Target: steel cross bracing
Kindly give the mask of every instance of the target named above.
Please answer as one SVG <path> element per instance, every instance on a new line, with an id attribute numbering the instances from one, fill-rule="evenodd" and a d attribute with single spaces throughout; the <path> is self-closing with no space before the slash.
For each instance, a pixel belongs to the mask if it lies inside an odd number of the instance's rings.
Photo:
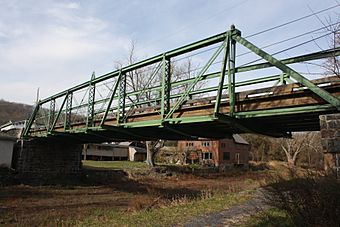
<path id="1" fill-rule="evenodd" d="M 340 48 L 336 48 L 280 60 L 262 50 L 241 36 L 241 32 L 233 26 L 228 31 L 127 66 L 96 78 L 93 73 L 91 80 L 45 99 L 38 102 L 22 135 L 24 137 L 57 137 L 78 139 L 82 141 L 99 141 L 136 139 L 141 140 L 164 138 L 165 139 L 176 139 L 206 137 L 219 138 L 235 132 L 255 132 L 275 136 L 283 136 L 288 134 L 292 131 L 313 130 L 318 128 L 318 115 L 323 113 L 340 112 L 340 77 L 330 77 L 311 81 L 289 66 L 290 64 L 316 60 L 340 55 Z M 206 49 L 215 44 L 214 51 L 194 77 L 175 79 L 172 67 L 176 62 L 178 57 L 197 51 Z M 247 66 L 236 67 L 236 44 L 240 44 L 267 62 Z M 259 70 L 265 68 L 277 68 L 282 72 L 277 75 L 264 76 L 249 80 L 238 80 L 238 74 L 243 72 Z M 258 85 L 270 82 L 272 86 L 236 92 L 236 89 L 252 85 Z M 212 65 L 216 64 L 216 59 L 221 59 L 220 71 L 211 72 Z M 218 80 L 217 84 L 212 85 L 208 83 L 203 86 L 196 86 L 212 79 Z M 76 96 L 82 94 L 82 102 L 76 103 Z M 144 81 L 143 86 L 135 87 L 140 81 Z M 252 93 L 259 96 L 251 97 Z"/>

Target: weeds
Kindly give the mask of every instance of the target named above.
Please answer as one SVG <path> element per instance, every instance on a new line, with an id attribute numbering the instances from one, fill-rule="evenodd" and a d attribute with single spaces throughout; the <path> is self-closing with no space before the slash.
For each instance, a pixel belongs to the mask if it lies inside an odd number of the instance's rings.
<path id="1" fill-rule="evenodd" d="M 325 177 L 315 173 L 309 173 L 304 176 L 299 176 L 292 174 L 288 179 L 278 176 L 271 179 L 271 181 L 265 189 L 265 195 L 267 204 L 282 211 L 287 214 L 287 218 L 295 226 L 339 226 L 340 220 L 340 182 L 331 177 Z"/>
<path id="2" fill-rule="evenodd" d="M 117 162 L 105 163 L 99 162 L 93 163 L 89 161 L 85 163 L 87 167 L 84 171 L 84 176 L 67 184 L 35 185 L 28 185 L 6 184 L 0 188 L 0 201 L 1 205 L 0 220 L 0 225 L 9 226 L 98 226 L 98 222 L 102 226 L 169 226 L 183 224 L 197 216 L 220 211 L 228 207 L 245 201 L 253 195 L 247 190 L 259 187 L 259 179 L 263 179 L 263 174 L 252 173 L 240 174 L 220 175 L 213 173 L 203 177 L 185 173 L 171 176 L 160 176 L 151 172 L 150 168 L 143 163 L 133 163 Z M 127 172 L 134 173 L 137 177 L 132 178 Z M 147 173 L 141 176 L 140 172 Z M 253 182 L 245 179 L 253 179 Z M 60 178 L 61 182 L 65 178 Z"/>
<path id="3" fill-rule="evenodd" d="M 275 208 L 272 208 L 258 213 L 250 218 L 245 222 L 238 225 L 236 226 L 243 227 L 289 227 L 293 226 L 293 224 L 289 218 L 286 212 L 283 211 Z"/>

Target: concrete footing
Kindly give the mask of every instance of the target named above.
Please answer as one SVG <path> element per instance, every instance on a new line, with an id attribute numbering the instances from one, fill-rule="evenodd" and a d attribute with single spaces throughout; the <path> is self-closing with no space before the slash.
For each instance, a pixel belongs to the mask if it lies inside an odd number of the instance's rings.
<path id="1" fill-rule="evenodd" d="M 336 114 L 320 115 L 320 123 L 321 141 L 324 153 L 324 165 L 326 172 L 330 173 L 334 173 L 339 179 L 340 175 L 340 113 Z"/>

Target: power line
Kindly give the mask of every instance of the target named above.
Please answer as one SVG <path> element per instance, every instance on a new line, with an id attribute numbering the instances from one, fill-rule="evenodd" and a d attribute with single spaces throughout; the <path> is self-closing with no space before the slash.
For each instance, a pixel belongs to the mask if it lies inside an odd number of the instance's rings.
<path id="1" fill-rule="evenodd" d="M 216 13 L 209 17 L 202 20 L 197 21 L 189 24 L 185 25 L 171 33 L 160 38 L 152 42 L 148 43 L 145 45 L 144 45 L 142 49 L 146 49 L 145 48 L 150 46 L 155 43 L 159 42 L 167 38 L 177 35 L 177 34 L 186 30 L 190 27 L 208 21 L 226 11 L 231 9 L 236 8 L 241 5 L 245 3 L 250 0 L 245 0 L 243 1 L 238 3 L 230 7 L 226 8 L 225 8 L 217 13 Z"/>
<path id="2" fill-rule="evenodd" d="M 299 38 L 306 35 L 319 31 L 328 27 L 329 26 L 333 26 L 339 24 L 340 24 L 340 22 L 338 22 L 330 25 L 326 25 L 317 29 L 312 30 L 295 36 L 276 42 L 270 44 L 262 47 L 260 48 L 263 49 L 280 44 L 294 39 Z M 188 58 L 204 53 L 218 48 L 218 46 L 214 46 L 216 47 L 209 48 L 205 50 L 189 55 L 175 60 L 172 62 L 175 62 Z M 252 51 L 248 51 L 248 52 L 243 53 L 236 56 L 237 57 L 243 56 L 248 54 L 251 53 L 252 53 Z M 216 62 L 219 63 L 221 62 Z"/>
<path id="3" fill-rule="evenodd" d="M 298 47 L 314 41 L 327 36 L 333 33 L 333 32 L 329 32 L 329 33 L 322 35 L 316 38 L 313 38 L 304 42 L 298 44 L 285 49 L 279 51 L 272 54 L 271 55 L 273 56 L 287 51 Z M 263 59 L 261 58 L 254 60 L 244 64 L 238 67 L 248 66 L 246 65 L 248 65 L 259 61 Z M 338 30 L 333 31 L 336 32 L 340 30 L 340 29 Z"/>
<path id="4" fill-rule="evenodd" d="M 188 58 L 204 53 L 218 48 L 220 46 L 218 45 L 213 47 L 212 47 L 202 51 L 200 51 L 196 53 L 180 58 L 173 61 L 171 62 L 177 62 L 184 59 Z"/>
<path id="5" fill-rule="evenodd" d="M 316 38 L 313 38 L 309 40 L 298 44 L 287 48 L 274 53 L 275 54 L 270 54 L 273 56 L 278 54 L 298 47 L 314 41 L 327 36 L 333 33 L 334 31 L 323 35 Z M 263 59 L 261 58 L 254 60 L 244 64 L 238 67 L 248 66 L 246 65 L 248 65 L 259 61 Z M 203 67 L 199 67 L 192 70 L 178 74 L 179 75 L 184 75 L 182 74 L 193 72 L 198 70 L 202 68 Z M 217 64 L 222 63 L 222 61 L 218 61 L 211 64 L 213 65 Z M 284 41 L 283 39 L 282 41 L 276 42 L 279 43 L 280 43 Z M 316 29 L 316 30 L 320 30 L 323 28 L 318 28 L 320 29 Z M 313 31 L 308 32 L 311 33 L 313 33 Z M 336 30 L 335 32 L 339 31 L 340 30 Z M 261 49 L 265 48 L 266 47 L 262 47 Z M 299 35 L 300 36 L 303 34 Z M 240 55 L 236 56 L 237 57 Z M 289 39 L 291 39 L 290 37 Z M 287 38 L 286 40 L 288 40 Z M 273 46 L 272 44 L 271 46 Z M 243 54 L 245 54 L 244 52 Z"/>
<path id="6" fill-rule="evenodd" d="M 275 42 L 265 46 L 262 46 L 261 49 L 263 49 L 280 44 L 294 39 L 299 38 L 306 35 L 322 30 L 328 27 L 328 26 L 332 26 L 335 25 L 340 24 L 340 22 L 339 22 L 329 25 L 324 26 L 317 29 L 300 34 L 293 37 L 288 38 L 277 42 Z M 243 53 L 236 56 L 238 57 L 246 55 L 250 53 L 252 53 L 252 51 L 248 51 L 248 52 Z"/>
<path id="7" fill-rule="evenodd" d="M 340 6 L 340 4 L 337 4 L 325 9 L 315 12 L 312 13 L 296 19 L 292 20 L 276 26 L 266 29 L 256 33 L 254 33 L 245 37 L 246 38 L 254 37 L 255 36 L 271 31 L 294 23 L 308 18 L 316 15 L 322 13 Z M 170 34 L 172 35 L 166 36 L 168 37 L 172 36 L 176 34 L 182 30 L 179 30 L 175 33 Z M 144 48 L 151 45 L 151 43 L 144 46 Z M 241 2 L 240 4 L 242 4 L 247 1 L 243 1 L 245 2 Z M 155 42 L 157 42 L 163 39 L 160 39 Z M 233 6 L 236 7 L 237 5 Z M 191 54 L 190 56 L 187 57 L 191 57 Z M 194 56 L 198 54 L 193 55 Z M 217 48 L 216 46 L 215 48 Z M 206 52 L 205 50 L 204 52 Z"/>
<path id="8" fill-rule="evenodd" d="M 314 13 L 314 12 L 305 16 L 292 20 L 276 26 L 269 28 L 253 34 L 247 36 L 244 38 L 248 38 L 252 37 L 268 32 L 287 25 L 300 21 L 310 17 L 314 16 L 323 12 L 325 12 L 331 9 L 333 9 L 339 6 L 340 6 L 340 4 L 338 4 L 331 7 L 318 11 Z"/>
<path id="9" fill-rule="evenodd" d="M 256 36 L 276 29 L 292 24 L 310 17 L 335 8 L 339 6 L 340 6 L 340 4 L 338 4 L 328 8 L 320 10 L 321 11 L 313 12 L 313 13 L 284 23 L 267 29 L 261 31 L 247 36 L 244 38 L 248 38 Z M 325 26 L 322 27 L 308 32 L 307 32 L 276 42 L 265 46 L 260 48 L 263 49 L 269 47 L 298 38 L 312 33 L 321 30 L 325 28 Z M 332 32 L 321 36 L 296 45 L 285 49 L 280 51 L 273 54 L 271 55 L 275 55 L 286 51 L 303 45 L 321 38 L 326 36 L 332 33 Z M 172 62 L 177 62 L 181 60 L 195 56 L 215 49 L 219 47 L 218 46 L 214 46 L 205 50 L 186 56 L 175 60 Z M 240 66 L 245 66 L 259 61 L 263 59 L 261 58 L 262 59 L 257 59 L 255 60 L 242 65 Z M 201 68 L 195 68 L 194 70 L 190 70 L 186 72 L 177 75 L 181 75 L 185 73 L 189 73 L 197 70 Z M 251 53 L 251 51 L 246 52 L 235 56 L 238 57 Z M 155 69 L 156 67 L 151 68 L 144 70 L 140 72 L 143 73 Z M 214 63 L 211 65 L 217 64 L 222 62 L 223 61 L 219 61 Z M 335 23 L 331 25 L 335 25 L 340 23 Z M 245 2 L 245 1 L 241 3 L 241 4 Z"/>

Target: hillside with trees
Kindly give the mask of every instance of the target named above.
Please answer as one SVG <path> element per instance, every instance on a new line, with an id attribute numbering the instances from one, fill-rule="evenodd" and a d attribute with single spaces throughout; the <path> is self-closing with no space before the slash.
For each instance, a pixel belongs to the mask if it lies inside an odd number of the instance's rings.
<path id="1" fill-rule="evenodd" d="M 32 112 L 33 107 L 30 105 L 12 102 L 9 102 L 2 99 L 0 99 L 0 125 L 7 123 L 9 121 L 18 121 L 26 119 L 28 119 L 30 115 Z"/>

